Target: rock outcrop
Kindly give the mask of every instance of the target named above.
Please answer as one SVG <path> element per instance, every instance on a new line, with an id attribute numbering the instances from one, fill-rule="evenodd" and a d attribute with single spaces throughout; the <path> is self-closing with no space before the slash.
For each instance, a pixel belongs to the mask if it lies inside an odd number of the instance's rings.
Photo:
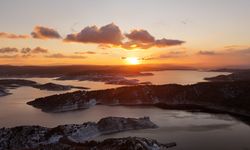
<path id="1" fill-rule="evenodd" d="M 82 109 L 86 109 L 95 105 L 96 104 L 96 100 L 94 99 L 86 99 L 84 98 L 86 93 L 88 93 L 85 91 L 77 91 L 75 92 L 62 94 L 49 96 L 47 97 L 36 99 L 36 101 L 26 103 L 28 104 L 38 108 L 40 108 L 44 111 L 49 112 L 60 112 L 73 110 Z"/>
<path id="2" fill-rule="evenodd" d="M 84 143 L 76 143 L 71 141 L 67 139 L 63 139 L 58 142 L 59 143 L 53 144 L 42 145 L 31 150 L 63 150 L 61 149 L 74 150 L 78 149 L 85 150 L 165 150 L 172 147 L 176 146 L 176 143 L 172 143 L 164 144 L 159 143 L 155 140 L 145 138 L 135 137 L 128 137 L 124 138 L 115 138 L 107 139 L 103 141 L 99 142 L 95 141 L 88 141 Z"/>
<path id="3" fill-rule="evenodd" d="M 10 93 L 5 89 L 0 87 L 0 97 L 3 96 L 9 95 Z"/>
<path id="4" fill-rule="evenodd" d="M 89 122 L 81 124 L 60 125 L 54 128 L 49 128 L 38 126 L 22 126 L 11 128 L 4 128 L 0 129 L 0 150 L 13 149 L 17 150 L 20 149 L 25 149 L 34 148 L 40 145 L 55 144 L 61 141 L 65 141 L 66 138 L 68 142 L 70 141 L 76 143 L 83 142 L 103 134 L 109 134 L 123 131 L 141 129 L 154 128 L 158 127 L 147 117 L 141 118 L 136 119 L 136 118 L 109 117 L 102 119 L 96 123 L 94 122 Z"/>

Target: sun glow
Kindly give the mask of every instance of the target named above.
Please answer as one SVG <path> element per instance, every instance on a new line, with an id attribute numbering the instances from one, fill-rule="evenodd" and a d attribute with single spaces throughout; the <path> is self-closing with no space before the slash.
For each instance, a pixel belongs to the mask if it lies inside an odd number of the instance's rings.
<path id="1" fill-rule="evenodd" d="M 137 58 L 139 57 L 129 57 L 127 58 L 126 59 L 127 63 L 131 65 L 136 65 L 140 63 L 139 59 Z"/>

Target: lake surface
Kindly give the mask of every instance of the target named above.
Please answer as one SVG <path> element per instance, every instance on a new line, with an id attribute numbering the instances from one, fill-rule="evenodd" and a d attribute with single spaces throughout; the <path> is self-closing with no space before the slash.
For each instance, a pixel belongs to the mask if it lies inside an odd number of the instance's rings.
<path id="1" fill-rule="evenodd" d="M 212 77 L 220 75 L 226 75 L 231 73 L 221 72 L 211 72 L 203 71 L 185 70 L 187 71 L 179 70 L 168 70 L 166 71 L 156 71 L 150 72 L 154 74 L 154 76 L 142 76 L 134 78 L 137 79 L 141 81 L 142 82 L 146 82 L 148 81 L 152 83 L 157 85 L 166 84 L 172 84 L 172 83 L 176 84 L 180 84 L 184 85 L 189 84 L 194 84 L 198 82 L 202 82 L 207 81 L 203 79 L 206 77 Z M 133 77 L 130 78 L 133 79 Z"/>
<path id="2" fill-rule="evenodd" d="M 110 116 L 137 117 L 150 116 L 151 120 L 157 124 L 160 128 L 125 132 L 98 137 L 97 140 L 104 139 L 110 137 L 125 137 L 130 136 L 149 137 L 163 143 L 173 142 L 177 142 L 177 147 L 171 149 L 176 150 L 229 150 L 246 150 L 250 149 L 250 145 L 249 141 L 250 137 L 250 127 L 246 124 L 228 115 L 219 114 L 197 113 L 192 113 L 184 111 L 169 110 L 165 110 L 153 107 L 138 107 L 108 106 L 96 106 L 90 109 L 59 113 L 47 113 L 26 104 L 25 103 L 36 98 L 65 92 L 57 92 L 45 91 L 28 87 L 20 87 L 20 88 L 9 90 L 14 94 L 3 97 L 0 97 L 0 127 L 12 127 L 20 125 L 40 125 L 49 127 L 53 127 L 62 124 L 81 123 L 89 121 L 97 121 L 104 117 Z M 185 71 L 160 71 L 154 72 L 155 76 L 135 77 L 141 81 L 141 82 L 150 81 L 155 84 L 179 83 L 180 84 L 191 84 L 204 81 L 203 78 L 215 76 L 221 74 L 227 74 L 229 73 L 213 72 Z M 84 86 L 92 88 L 92 90 L 118 87 L 118 85 L 107 85 L 101 82 L 83 81 L 59 81 L 48 78 L 32 78 L 30 79 L 42 83 L 53 82 L 58 84 Z"/>
<path id="3" fill-rule="evenodd" d="M 129 77 L 126 78 L 130 79 L 137 79 L 141 82 L 150 82 L 157 85 L 162 84 L 171 84 L 173 83 L 185 85 L 188 84 L 194 84 L 198 82 L 205 82 L 207 81 L 203 79 L 206 77 L 212 77 L 223 74 L 226 75 L 231 73 L 221 72 L 210 72 L 202 71 L 184 70 L 186 71 L 180 70 L 169 70 L 167 71 L 155 71 L 149 72 L 155 74 L 152 76 L 147 76 Z M 90 88 L 90 90 L 95 90 L 113 88 L 120 87 L 123 85 L 118 85 L 106 84 L 103 82 L 86 81 L 68 80 L 55 80 L 55 78 L 27 78 L 28 80 L 32 80 L 37 82 L 40 83 L 46 83 L 51 82 L 59 84 L 68 85 L 81 86 Z"/>

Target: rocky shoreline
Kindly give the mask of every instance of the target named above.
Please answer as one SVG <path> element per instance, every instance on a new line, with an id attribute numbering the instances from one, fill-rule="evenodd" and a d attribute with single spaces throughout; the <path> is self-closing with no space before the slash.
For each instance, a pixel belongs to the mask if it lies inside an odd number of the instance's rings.
<path id="1" fill-rule="evenodd" d="M 250 81 L 235 81 L 233 82 L 209 82 L 199 83 L 191 85 L 179 85 L 175 84 L 159 85 L 146 85 L 123 87 L 112 89 L 92 91 L 78 91 L 70 93 L 55 95 L 36 99 L 32 101 L 28 102 L 28 104 L 47 112 L 56 112 L 73 110 L 85 108 L 90 108 L 84 106 L 89 106 L 90 103 L 94 105 L 94 103 L 104 105 L 148 105 L 155 106 L 163 108 L 176 108 L 184 106 L 187 108 L 192 107 L 203 109 L 208 109 L 217 111 L 221 111 L 234 114 L 239 115 L 250 117 L 250 92 Z M 67 106 L 67 107 L 71 109 L 64 110 L 63 108 Z"/>
<path id="2" fill-rule="evenodd" d="M 28 149 L 45 147 L 49 148 L 51 146 L 62 146 L 61 144 L 72 146 L 72 142 L 76 146 L 78 143 L 79 145 L 96 137 L 105 134 L 110 134 L 129 130 L 133 130 L 153 128 L 157 128 L 157 125 L 150 121 L 148 117 L 141 118 L 135 119 L 137 118 L 108 117 L 100 120 L 97 123 L 93 122 L 87 122 L 82 124 L 78 124 L 60 125 L 56 127 L 52 128 L 48 128 L 39 126 L 20 126 L 12 128 L 0 128 L 0 150 L 13 149 L 17 150 L 20 149 Z M 85 147 L 99 146 L 107 142 L 101 143 L 96 142 L 95 144 L 91 143 L 85 143 Z M 128 140 L 136 143 L 136 139 L 123 139 L 126 141 Z M 117 144 L 118 140 L 110 140 Z M 143 140 L 144 141 L 148 139 Z M 64 142 L 67 141 L 67 143 Z"/>
<path id="3" fill-rule="evenodd" d="M 33 149 L 27 149 L 30 150 L 63 150 L 61 149 L 74 150 L 78 149 L 85 150 L 165 150 L 176 146 L 176 143 L 172 143 L 164 144 L 159 143 L 155 140 L 150 139 L 146 138 L 136 137 L 126 137 L 124 138 L 114 138 L 106 139 L 103 141 L 88 141 L 84 143 L 77 143 L 65 138 L 61 140 L 57 143 L 56 144 L 52 144 L 42 145 Z"/>
<path id="4" fill-rule="evenodd" d="M 250 81 L 250 70 L 231 70 L 232 73 L 228 75 L 220 75 L 215 77 L 205 78 L 205 80 L 216 82 L 224 82 L 228 81 L 232 82 L 237 81 Z"/>
<path id="5" fill-rule="evenodd" d="M 50 83 L 40 84 L 34 81 L 22 79 L 0 79 L 0 96 L 5 96 L 10 94 L 12 94 L 8 92 L 8 89 L 14 89 L 19 87 L 26 86 L 36 88 L 41 90 L 56 91 L 67 91 L 73 89 L 71 88 L 80 89 L 89 89 L 85 87 L 72 86 L 70 85 L 63 85 L 52 83 Z"/>

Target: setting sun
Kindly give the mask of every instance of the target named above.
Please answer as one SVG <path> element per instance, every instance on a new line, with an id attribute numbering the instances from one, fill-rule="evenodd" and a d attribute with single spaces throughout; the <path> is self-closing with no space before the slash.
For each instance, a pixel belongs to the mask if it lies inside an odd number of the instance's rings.
<path id="1" fill-rule="evenodd" d="M 126 59 L 127 63 L 131 65 L 136 65 L 140 63 L 139 59 L 137 58 L 139 57 L 129 57 L 127 58 Z"/>
<path id="2" fill-rule="evenodd" d="M 140 149 L 145 150 L 162 149 L 173 150 L 179 149 L 192 150 L 250 150 L 250 29 L 250 0 L 119 0 L 16 0 L 0 0 L 0 137 L 0 150 L 17 149 L 37 150 L 70 149 L 125 150 Z"/>

